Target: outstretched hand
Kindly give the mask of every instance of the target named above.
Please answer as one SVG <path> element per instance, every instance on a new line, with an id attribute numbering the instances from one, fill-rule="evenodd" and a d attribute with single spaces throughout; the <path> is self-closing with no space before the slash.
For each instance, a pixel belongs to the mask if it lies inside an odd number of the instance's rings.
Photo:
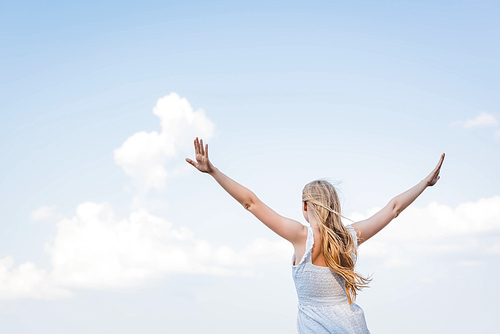
<path id="1" fill-rule="evenodd" d="M 213 166 L 210 162 L 208 156 L 208 144 L 206 144 L 204 148 L 203 143 L 203 139 L 199 140 L 197 136 L 194 142 L 195 151 L 196 157 L 196 162 L 186 157 L 186 161 L 192 165 L 196 168 L 201 172 L 209 173 L 213 170 Z"/>
<path id="2" fill-rule="evenodd" d="M 427 183 L 427 186 L 433 186 L 440 178 L 439 174 L 441 166 L 444 160 L 445 155 L 444 152 L 441 156 L 439 161 L 437 165 L 432 172 L 428 175 L 426 179 L 425 179 Z"/>

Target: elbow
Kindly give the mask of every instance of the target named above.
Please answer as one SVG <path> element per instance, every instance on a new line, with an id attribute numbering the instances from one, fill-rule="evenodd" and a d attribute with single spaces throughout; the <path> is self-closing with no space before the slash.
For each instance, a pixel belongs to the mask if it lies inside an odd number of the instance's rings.
<path id="1" fill-rule="evenodd" d="M 257 200 L 257 198 L 255 194 L 252 193 L 241 203 L 246 210 L 251 211 L 255 204 Z"/>
<path id="2" fill-rule="evenodd" d="M 392 200 L 391 204 L 393 216 L 393 219 L 398 217 L 400 213 L 401 213 L 403 209 L 399 203 L 395 200 Z"/>

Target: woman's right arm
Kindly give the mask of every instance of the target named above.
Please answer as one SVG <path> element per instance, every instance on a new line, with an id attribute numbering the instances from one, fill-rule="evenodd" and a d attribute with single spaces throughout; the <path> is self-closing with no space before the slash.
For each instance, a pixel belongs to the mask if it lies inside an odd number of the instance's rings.
<path id="1" fill-rule="evenodd" d="M 194 142 L 196 157 L 196 161 L 187 158 L 186 161 L 202 172 L 210 174 L 218 183 L 226 191 L 246 209 L 250 212 L 263 223 L 276 233 L 293 244 L 300 244 L 307 235 L 307 228 L 299 222 L 289 218 L 280 215 L 273 210 L 264 203 L 251 191 L 226 175 L 212 165 L 208 157 L 208 143 L 204 148 L 202 139 L 200 142 L 197 137 Z"/>
<path id="2" fill-rule="evenodd" d="M 441 166 L 444 160 L 445 155 L 443 152 L 437 165 L 429 175 L 415 186 L 395 197 L 381 210 L 371 217 L 365 220 L 357 222 L 352 224 L 352 227 L 356 230 L 358 238 L 358 245 L 371 238 L 386 226 L 417 198 L 428 186 L 433 186 L 440 177 L 439 174 Z"/>

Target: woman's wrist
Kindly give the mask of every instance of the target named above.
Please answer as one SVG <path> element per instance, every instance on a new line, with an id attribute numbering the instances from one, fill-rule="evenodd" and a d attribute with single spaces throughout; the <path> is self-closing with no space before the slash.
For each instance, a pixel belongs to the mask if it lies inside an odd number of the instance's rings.
<path id="1" fill-rule="evenodd" d="M 214 172 L 215 173 L 217 169 L 218 168 L 214 167 L 211 163 L 207 172 L 209 174 L 213 176 Z"/>

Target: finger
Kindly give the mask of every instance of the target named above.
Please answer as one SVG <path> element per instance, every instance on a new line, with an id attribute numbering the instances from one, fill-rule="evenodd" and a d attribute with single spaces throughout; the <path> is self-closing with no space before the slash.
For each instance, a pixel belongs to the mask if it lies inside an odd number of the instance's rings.
<path id="1" fill-rule="evenodd" d="M 196 168 L 198 168 L 196 166 L 196 162 L 195 162 L 192 160 L 188 158 L 185 159 L 185 160 Z"/>
<path id="2" fill-rule="evenodd" d="M 195 142 L 195 153 L 198 154 L 199 154 L 199 142 L 198 137 L 196 137 Z"/>
<path id="3" fill-rule="evenodd" d="M 441 156 L 439 163 L 440 167 L 442 163 L 443 163 L 444 159 L 444 152 Z"/>
<path id="4" fill-rule="evenodd" d="M 202 156 L 203 155 L 205 155 L 204 152 L 203 140 L 201 138 L 200 143 L 200 147 Z"/>
<path id="5" fill-rule="evenodd" d="M 437 170 L 438 174 L 442 166 L 444 159 L 444 154 L 441 158 L 441 159 L 438 166 Z"/>
<path id="6" fill-rule="evenodd" d="M 436 171 L 439 171 L 444 160 L 444 152 L 441 156 L 439 161 L 436 167 L 435 168 Z"/>
<path id="7" fill-rule="evenodd" d="M 205 155 L 208 159 L 208 144 L 206 144 L 205 149 Z"/>
<path id="8" fill-rule="evenodd" d="M 442 154 L 438 162 L 436 167 L 439 167 L 441 164 L 443 160 L 443 157 Z"/>

